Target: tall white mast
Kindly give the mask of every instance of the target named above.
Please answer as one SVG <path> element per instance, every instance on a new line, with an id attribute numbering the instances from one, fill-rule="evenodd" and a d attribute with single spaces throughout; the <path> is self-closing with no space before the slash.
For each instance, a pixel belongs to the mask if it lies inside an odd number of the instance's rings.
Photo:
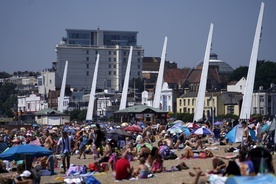
<path id="1" fill-rule="evenodd" d="M 243 99 L 240 116 L 240 119 L 249 119 L 251 114 L 252 97 L 253 93 L 254 84 L 256 69 L 257 60 L 259 45 L 261 33 L 262 26 L 262 22 L 264 9 L 264 4 L 262 1 L 261 5 L 258 20 L 255 35 L 252 49 L 247 78 L 244 95 L 243 94 Z"/>
<path id="2" fill-rule="evenodd" d="M 58 103 L 58 110 L 61 112 L 63 112 L 63 106 L 65 91 L 66 82 L 67 74 L 68 66 L 68 62 L 66 59 L 65 66 L 63 76 L 61 89 L 60 92 L 60 97 Z"/>
<path id="3" fill-rule="evenodd" d="M 208 38 L 205 53 L 203 64 L 202 72 L 200 82 L 197 99 L 196 101 L 196 105 L 194 117 L 194 121 L 197 121 L 202 119 L 203 117 L 203 113 L 205 96 L 207 80 L 209 63 L 211 46 L 212 40 L 213 29 L 213 25 L 211 22 Z"/>
<path id="4" fill-rule="evenodd" d="M 95 65 L 93 78 L 92 83 L 90 95 L 88 107 L 87 111 L 86 120 L 87 121 L 92 121 L 93 119 L 93 115 L 94 105 L 95 95 L 97 79 L 98 72 L 99 60 L 100 55 L 98 53 L 97 55 L 96 63 Z"/>
<path id="5" fill-rule="evenodd" d="M 125 75 L 123 90 L 122 94 L 121 99 L 119 110 L 125 109 L 126 107 L 127 97 L 129 82 L 130 70 L 131 64 L 132 54 L 133 48 L 131 45 L 130 50 L 129 56 L 128 58 L 128 62 Z"/>
<path id="6" fill-rule="evenodd" d="M 154 108 L 160 108 L 160 100 L 161 92 L 163 81 L 164 69 L 166 53 L 167 41 L 167 37 L 165 37 L 162 53 L 161 58 L 159 69 L 158 77 L 157 80 L 156 85 L 154 98 L 153 105 Z"/>

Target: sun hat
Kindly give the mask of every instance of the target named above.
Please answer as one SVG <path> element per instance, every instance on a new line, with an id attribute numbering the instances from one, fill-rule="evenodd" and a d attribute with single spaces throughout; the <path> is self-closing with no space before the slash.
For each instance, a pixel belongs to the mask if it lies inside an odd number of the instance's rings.
<path id="1" fill-rule="evenodd" d="M 31 172 L 27 170 L 26 170 L 21 174 L 19 175 L 22 177 L 30 177 L 31 176 Z"/>

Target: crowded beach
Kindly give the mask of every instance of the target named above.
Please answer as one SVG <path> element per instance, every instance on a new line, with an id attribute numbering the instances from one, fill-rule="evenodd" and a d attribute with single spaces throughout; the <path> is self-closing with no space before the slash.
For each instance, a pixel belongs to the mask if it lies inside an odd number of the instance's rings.
<path id="1" fill-rule="evenodd" d="M 275 129 L 275 122 L 264 118 L 260 121 L 241 121 L 236 125 L 229 122 L 215 122 L 212 127 L 209 122 L 201 123 L 185 123 L 180 120 L 172 121 L 164 125 L 148 125 L 140 121 L 131 124 L 126 122 L 116 125 L 110 122 L 102 123 L 73 123 L 63 126 L 51 126 L 14 129 L 10 131 L 2 130 L 1 135 L 1 144 L 7 146 L 0 155 L 1 171 L 1 183 L 98 183 L 131 182 L 135 181 L 144 183 L 145 179 L 149 179 L 150 183 L 186 183 L 215 183 L 219 181 L 225 183 L 232 177 L 242 178 L 247 177 L 266 177 L 266 181 L 275 181 L 275 160 L 273 155 L 275 147 L 274 139 Z M 231 130 L 237 129 L 237 125 L 242 127 L 241 134 L 234 135 L 234 141 Z M 241 142 L 235 142 L 239 135 Z M 165 176 L 173 176 L 170 178 L 161 179 Z M 14 152 L 12 148 L 20 148 Z M 36 148 L 42 149 L 35 153 Z"/>

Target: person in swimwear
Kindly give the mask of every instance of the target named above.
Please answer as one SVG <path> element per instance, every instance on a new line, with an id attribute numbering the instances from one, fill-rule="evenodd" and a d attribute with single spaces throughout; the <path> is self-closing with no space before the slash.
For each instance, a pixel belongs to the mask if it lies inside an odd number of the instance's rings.
<path id="1" fill-rule="evenodd" d="M 133 177 L 139 176 L 137 177 L 141 178 L 148 178 L 148 176 L 150 173 L 149 169 L 145 164 L 146 159 L 145 158 L 141 156 L 139 159 L 140 162 L 138 167 L 133 171 L 132 176 Z"/>

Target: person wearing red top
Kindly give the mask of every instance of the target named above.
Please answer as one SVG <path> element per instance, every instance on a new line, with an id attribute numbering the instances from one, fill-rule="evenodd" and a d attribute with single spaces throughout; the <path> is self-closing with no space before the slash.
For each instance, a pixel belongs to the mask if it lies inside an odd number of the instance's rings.
<path id="1" fill-rule="evenodd" d="M 122 157 L 116 162 L 115 173 L 115 179 L 118 180 L 129 179 L 131 175 L 133 168 L 130 168 L 130 164 L 128 160 L 127 159 L 127 151 L 124 153 L 123 153 Z"/>

